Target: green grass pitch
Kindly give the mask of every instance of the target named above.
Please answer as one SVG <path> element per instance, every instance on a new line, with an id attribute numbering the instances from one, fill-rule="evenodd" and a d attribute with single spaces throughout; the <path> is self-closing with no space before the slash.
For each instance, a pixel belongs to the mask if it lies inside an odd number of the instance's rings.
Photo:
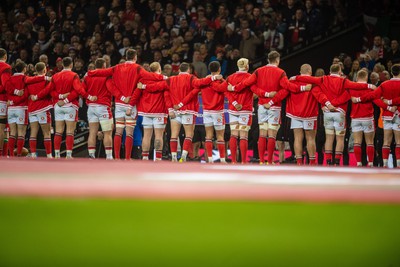
<path id="1" fill-rule="evenodd" d="M 11 198 L 1 197 L 0 202 L 0 267 L 29 266 L 48 267 L 96 266 L 179 267 L 216 267 L 227 266 L 231 267 L 286 266 L 316 266 L 320 267 L 369 266 L 400 267 L 400 206 L 391 205 L 283 203 L 271 202 L 171 201 L 110 200 L 98 199 L 55 199 Z"/>

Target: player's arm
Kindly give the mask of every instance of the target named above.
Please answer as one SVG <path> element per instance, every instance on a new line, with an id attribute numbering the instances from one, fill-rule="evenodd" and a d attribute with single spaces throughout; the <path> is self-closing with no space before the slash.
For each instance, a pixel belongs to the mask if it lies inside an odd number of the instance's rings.
<path id="1" fill-rule="evenodd" d="M 142 95 L 142 90 L 141 90 L 137 88 L 135 88 L 132 96 L 129 103 L 132 106 L 136 106 L 140 100 L 140 99 Z"/>
<path id="2" fill-rule="evenodd" d="M 36 76 L 32 77 L 28 76 L 25 76 L 24 81 L 26 85 L 27 83 L 27 85 L 36 83 L 41 82 L 47 80 L 51 80 L 51 78 L 46 76 Z"/>
<path id="3" fill-rule="evenodd" d="M 387 103 L 389 105 L 396 105 L 396 106 L 400 105 L 400 97 L 397 97 L 397 98 L 386 100 L 385 99 L 385 103 Z"/>
<path id="4" fill-rule="evenodd" d="M 170 96 L 170 92 L 167 90 L 165 90 L 164 93 L 164 98 L 165 104 L 168 110 L 169 111 L 173 111 L 173 106 Z"/>
<path id="5" fill-rule="evenodd" d="M 376 99 L 372 101 L 374 102 L 373 103 L 379 107 L 385 110 L 386 110 L 391 106 L 387 104 L 381 99 Z"/>
<path id="6" fill-rule="evenodd" d="M 272 105 L 280 103 L 284 99 L 289 95 L 289 91 L 285 89 L 281 89 L 283 90 L 279 90 L 276 94 L 268 103 L 269 106 L 273 106 Z"/>
<path id="7" fill-rule="evenodd" d="M 138 83 L 138 84 L 137 88 L 146 90 L 149 92 L 159 92 L 170 89 L 169 88 L 169 86 L 170 80 L 169 79 L 165 80 L 153 83 L 146 84 Z"/>
<path id="8" fill-rule="evenodd" d="M 239 92 L 243 90 L 244 88 L 249 87 L 257 82 L 258 76 L 258 71 L 256 70 L 247 78 L 243 81 L 236 85 L 232 87 L 232 91 Z"/>
<path id="9" fill-rule="evenodd" d="M 38 98 L 36 99 L 42 99 L 49 95 L 49 94 L 54 98 L 59 98 L 54 95 L 56 95 L 54 82 L 52 81 L 46 85 L 46 87 L 39 92 L 36 97 Z"/>
<path id="10" fill-rule="evenodd" d="M 360 83 L 351 81 L 347 79 L 345 79 L 344 84 L 344 88 L 347 89 L 361 90 L 370 89 L 375 89 L 376 87 L 374 85 L 366 83 Z"/>
<path id="11" fill-rule="evenodd" d="M 139 80 L 142 79 L 156 81 L 160 81 L 164 80 L 164 76 L 160 74 L 146 71 L 143 67 L 139 66 L 137 70 L 138 72 Z"/>
<path id="12" fill-rule="evenodd" d="M 228 84 L 225 80 L 217 80 L 219 81 L 214 81 L 211 83 L 211 87 L 214 91 L 219 92 L 227 92 L 227 88 Z"/>
<path id="13" fill-rule="evenodd" d="M 209 85 L 209 84 L 216 79 L 212 78 L 215 76 L 209 76 L 201 79 L 195 78 L 193 75 L 191 78 L 191 82 L 192 88 L 201 88 L 201 87 Z"/>
<path id="14" fill-rule="evenodd" d="M 323 82 L 323 77 L 316 77 L 304 75 L 297 75 L 296 77 L 295 75 L 295 80 L 300 82 L 313 84 L 316 85 L 321 85 Z"/>
<path id="15" fill-rule="evenodd" d="M 360 97 L 352 97 L 352 101 L 355 103 L 362 102 L 369 102 L 375 99 L 378 99 L 382 97 L 382 87 L 380 86 L 375 90 L 371 92 Z"/>
<path id="16" fill-rule="evenodd" d="M 6 69 L 2 72 L 0 76 L 1 76 L 1 82 L 2 86 L 0 86 L 0 93 L 6 92 L 6 85 L 11 76 L 12 73 L 11 68 L 8 68 Z"/>
<path id="17" fill-rule="evenodd" d="M 345 92 L 336 98 L 330 101 L 333 106 L 339 106 L 346 103 L 351 99 L 351 95 L 346 91 Z"/>
<path id="18" fill-rule="evenodd" d="M 112 76 L 114 71 L 114 67 L 110 67 L 110 68 L 101 69 L 97 69 L 88 71 L 87 75 L 90 77 L 108 77 Z"/>
<path id="19" fill-rule="evenodd" d="M 194 97 L 197 97 L 201 90 L 198 88 L 194 88 L 196 89 L 191 90 L 189 94 L 187 94 L 183 100 L 178 104 L 179 108 L 180 108 L 184 105 L 185 105 L 191 101 Z"/>

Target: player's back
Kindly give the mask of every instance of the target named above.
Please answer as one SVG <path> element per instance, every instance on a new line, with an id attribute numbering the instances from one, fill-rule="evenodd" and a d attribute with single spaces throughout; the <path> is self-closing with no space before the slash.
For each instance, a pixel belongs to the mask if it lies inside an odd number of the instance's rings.
<path id="1" fill-rule="evenodd" d="M 288 117 L 300 119 L 305 118 L 312 119 L 316 119 L 318 115 L 318 103 L 311 91 L 307 91 L 299 93 L 290 93 L 287 100 L 286 112 Z M 308 84 L 303 82 L 297 81 L 290 81 L 300 86 L 304 86 Z"/>
<path id="2" fill-rule="evenodd" d="M 107 88 L 107 83 L 108 77 L 93 77 L 85 76 L 83 83 L 87 90 L 87 93 L 92 96 L 96 96 L 97 100 L 94 104 L 91 100 L 87 100 L 87 104 L 89 105 L 98 104 L 110 106 L 111 104 L 112 97 L 110 92 Z"/>
<path id="3" fill-rule="evenodd" d="M 57 73 L 52 76 L 52 81 L 54 84 L 55 89 L 58 94 L 63 94 L 70 93 L 73 89 L 73 85 L 74 79 L 78 79 L 79 81 L 79 77 L 78 74 L 70 70 L 61 70 L 63 71 Z"/>
<path id="4" fill-rule="evenodd" d="M 113 81 L 115 85 L 124 95 L 129 96 L 127 95 L 132 95 L 137 83 L 138 83 L 139 79 L 139 71 L 140 73 L 142 67 L 139 65 L 135 63 L 129 61 L 127 62 L 118 64 L 114 68 Z"/>
<path id="5" fill-rule="evenodd" d="M 168 82 L 169 82 L 170 93 L 171 99 L 173 103 L 178 103 L 182 101 L 191 91 L 193 89 L 192 85 L 192 81 L 195 77 L 190 74 L 182 73 L 178 75 L 170 77 L 167 81 Z"/>
<path id="6" fill-rule="evenodd" d="M 6 84 L 7 96 L 7 100 L 13 101 L 15 103 L 14 107 L 27 107 L 28 105 L 28 92 L 26 89 L 26 85 L 25 81 L 26 77 L 23 73 L 17 73 L 10 77 Z M 24 95 L 20 96 L 15 95 L 14 90 L 24 90 Z"/>
<path id="7" fill-rule="evenodd" d="M 6 101 L 6 91 L 5 89 L 6 83 L 10 77 L 8 76 L 11 76 L 11 66 L 4 62 L 0 62 L 0 101 Z"/>
<path id="8" fill-rule="evenodd" d="M 267 65 L 259 68 L 254 72 L 257 76 L 258 77 L 256 85 L 258 88 L 263 89 L 267 92 L 278 91 L 281 89 L 280 86 L 280 79 L 285 76 L 285 72 L 281 69 L 278 67 L 274 65 L 269 64 Z"/>
<path id="9" fill-rule="evenodd" d="M 229 92 L 233 97 L 236 101 L 242 105 L 242 110 L 247 111 L 249 111 L 253 109 L 253 92 L 249 89 L 251 88 L 246 88 L 239 92 Z M 233 85 L 239 84 L 242 81 L 251 76 L 251 74 L 247 72 L 243 71 L 237 71 L 229 76 L 227 79 L 227 82 Z M 232 110 L 236 110 L 232 105 L 232 103 L 229 103 L 229 109 Z"/>
<path id="10" fill-rule="evenodd" d="M 382 90 L 382 97 L 386 99 L 392 99 L 400 97 L 400 78 L 393 78 L 389 80 L 383 82 L 380 86 Z"/>
<path id="11" fill-rule="evenodd" d="M 345 87 L 344 89 L 345 82 L 345 78 L 341 77 L 340 76 L 335 74 L 330 74 L 332 75 L 327 75 L 323 77 L 323 83 L 321 87 L 325 94 L 327 95 L 328 99 L 333 99 L 338 97 L 344 93 L 346 89 Z"/>
<path id="12" fill-rule="evenodd" d="M 28 112 L 32 112 L 44 109 L 48 109 L 52 102 L 51 97 L 52 96 L 48 95 L 42 99 L 34 101 L 32 101 L 29 97 L 28 102 Z M 49 82 L 45 80 L 43 81 L 27 85 L 26 88 L 27 86 L 28 95 L 36 95 L 40 92 L 46 87 Z"/>
<path id="13" fill-rule="evenodd" d="M 214 81 L 214 82 L 204 87 L 201 91 L 203 102 L 204 110 L 211 111 L 221 111 L 223 110 L 224 100 L 224 92 L 221 92 L 217 91 L 212 87 L 218 85 L 222 82 L 218 81 Z"/>

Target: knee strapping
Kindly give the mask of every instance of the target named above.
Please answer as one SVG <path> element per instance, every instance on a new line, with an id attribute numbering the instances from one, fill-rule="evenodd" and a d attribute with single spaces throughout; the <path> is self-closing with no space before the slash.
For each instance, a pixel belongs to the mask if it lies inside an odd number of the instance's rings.
<path id="1" fill-rule="evenodd" d="M 335 134 L 335 130 L 333 129 L 327 129 L 326 127 L 325 132 L 327 135 L 334 135 Z"/>
<path id="2" fill-rule="evenodd" d="M 267 123 L 262 123 L 260 124 L 259 125 L 259 129 L 262 130 L 266 130 L 266 132 L 269 128 L 269 124 Z"/>
<path id="3" fill-rule="evenodd" d="M 100 126 L 101 124 L 102 131 L 111 131 L 113 128 L 113 120 L 111 119 L 107 120 L 104 120 L 100 121 Z"/>
<path id="4" fill-rule="evenodd" d="M 121 121 L 116 121 L 116 128 L 125 128 L 125 123 Z"/>
<path id="5" fill-rule="evenodd" d="M 217 131 L 226 129 L 225 128 L 225 125 L 214 125 L 214 129 Z"/>
<path id="6" fill-rule="evenodd" d="M 132 128 L 136 126 L 136 120 L 130 119 L 126 119 L 125 123 L 126 127 L 132 127 Z"/>
<path id="7" fill-rule="evenodd" d="M 346 132 L 346 130 L 342 130 L 340 131 L 336 131 L 336 135 L 339 136 L 344 136 Z"/>
<path id="8" fill-rule="evenodd" d="M 250 130 L 251 126 L 244 125 L 240 125 L 240 126 L 239 130 L 242 131 L 248 132 Z"/>
<path id="9" fill-rule="evenodd" d="M 230 124 L 230 127 L 231 131 L 239 130 L 239 124 Z"/>
<path id="10" fill-rule="evenodd" d="M 272 130 L 278 131 L 280 127 L 280 125 L 278 124 L 269 124 L 269 129 Z"/>

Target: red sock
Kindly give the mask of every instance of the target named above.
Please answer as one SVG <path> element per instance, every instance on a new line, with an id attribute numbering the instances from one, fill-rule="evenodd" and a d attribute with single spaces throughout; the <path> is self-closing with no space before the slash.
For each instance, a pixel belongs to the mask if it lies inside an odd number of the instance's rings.
<path id="1" fill-rule="evenodd" d="M 242 163 L 247 163 L 247 157 L 248 143 L 248 139 L 245 137 L 241 137 L 240 140 L 240 148 Z"/>
<path id="2" fill-rule="evenodd" d="M 56 150 L 60 150 L 61 146 L 62 135 L 60 133 L 56 133 L 54 137 L 54 149 Z"/>
<path id="3" fill-rule="evenodd" d="M 192 138 L 188 137 L 187 136 L 184 140 L 183 146 L 183 150 L 185 150 L 189 152 L 192 146 Z"/>
<path id="4" fill-rule="evenodd" d="M 367 151 L 368 161 L 369 163 L 373 163 L 374 161 L 375 152 L 374 145 L 368 145 L 367 147 Z"/>
<path id="5" fill-rule="evenodd" d="M 8 152 L 8 141 L 4 141 L 3 145 L 2 156 L 6 157 Z"/>
<path id="6" fill-rule="evenodd" d="M 273 158 L 276 142 L 276 141 L 275 137 L 269 137 L 268 140 L 268 163 L 273 163 Z"/>
<path id="7" fill-rule="evenodd" d="M 237 163 L 237 136 L 232 135 L 230 138 L 229 144 L 231 153 L 231 157 L 232 163 Z"/>
<path id="8" fill-rule="evenodd" d="M 303 165 L 303 157 L 301 156 L 296 156 L 296 161 L 297 165 Z"/>
<path id="9" fill-rule="evenodd" d="M 22 151 L 24 144 L 25 141 L 23 136 L 18 136 L 17 145 L 17 156 L 20 157 L 22 153 Z"/>
<path id="10" fill-rule="evenodd" d="M 354 153 L 357 163 L 360 163 L 362 159 L 361 158 L 362 155 L 360 154 L 362 154 L 361 145 L 356 143 L 354 143 Z"/>
<path id="11" fill-rule="evenodd" d="M 188 151 L 189 158 L 194 158 L 193 145 L 191 144 Z"/>
<path id="12" fill-rule="evenodd" d="M 66 150 L 69 151 L 67 150 L 72 151 L 73 149 L 74 139 L 74 135 L 72 134 L 67 134 L 66 139 Z"/>
<path id="13" fill-rule="evenodd" d="M 156 150 L 156 160 L 162 160 L 162 150 Z"/>
<path id="14" fill-rule="evenodd" d="M 45 150 L 47 155 L 52 153 L 52 145 L 51 140 L 50 138 L 46 139 L 45 137 L 44 142 Z"/>
<path id="15" fill-rule="evenodd" d="M 36 153 L 37 142 L 36 138 L 31 137 L 29 140 L 30 151 L 32 154 Z"/>
<path id="16" fill-rule="evenodd" d="M 176 138 L 171 138 L 170 141 L 170 147 L 171 153 L 176 153 L 177 151 L 178 142 Z"/>
<path id="17" fill-rule="evenodd" d="M 386 146 L 383 146 L 382 149 L 382 157 L 384 160 L 388 160 L 390 151 L 390 147 Z"/>
<path id="18" fill-rule="evenodd" d="M 314 155 L 314 157 L 310 156 L 309 159 L 309 165 L 316 165 L 316 159 Z"/>
<path id="19" fill-rule="evenodd" d="M 340 165 L 340 161 L 342 157 L 342 152 L 336 151 L 335 151 L 335 165 L 338 166 Z"/>
<path id="20" fill-rule="evenodd" d="M 14 157 L 14 151 L 16 140 L 17 139 L 13 136 L 10 136 L 8 140 L 8 145 L 9 155 L 10 157 Z"/>
<path id="21" fill-rule="evenodd" d="M 131 159 L 132 148 L 133 146 L 133 136 L 131 135 L 126 135 L 125 144 L 125 159 Z"/>
<path id="22" fill-rule="evenodd" d="M 208 158 L 212 157 L 213 148 L 213 144 L 211 140 L 207 139 L 206 141 L 205 139 L 205 145 L 207 156 Z"/>
<path id="23" fill-rule="evenodd" d="M 265 161 L 265 157 L 264 159 L 265 153 L 265 152 L 267 144 L 267 140 L 265 136 L 259 136 L 258 143 L 258 148 L 260 163 L 264 163 Z"/>
<path id="24" fill-rule="evenodd" d="M 396 158 L 396 160 L 400 160 L 400 145 L 396 144 L 395 152 Z M 399 165 L 398 167 L 400 167 Z"/>
<path id="25" fill-rule="evenodd" d="M 325 150 L 325 159 L 328 164 L 329 162 L 332 163 L 332 151 L 328 150 Z"/>
<path id="26" fill-rule="evenodd" d="M 116 133 L 114 137 L 114 155 L 115 159 L 120 159 L 121 140 L 122 139 L 121 135 Z"/>
<path id="27" fill-rule="evenodd" d="M 225 159 L 225 142 L 223 141 L 218 141 L 217 144 L 218 149 L 220 156 L 221 159 Z"/>

